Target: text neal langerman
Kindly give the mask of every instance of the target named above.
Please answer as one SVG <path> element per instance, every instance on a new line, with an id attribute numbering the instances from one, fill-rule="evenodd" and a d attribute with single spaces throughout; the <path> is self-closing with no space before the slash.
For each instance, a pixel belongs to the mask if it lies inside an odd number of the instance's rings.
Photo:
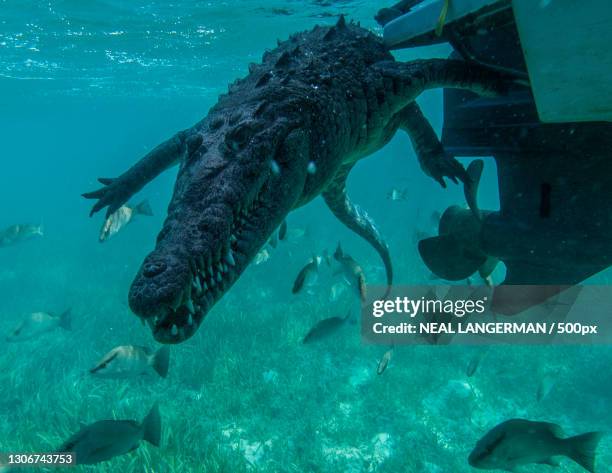
<path id="1" fill-rule="evenodd" d="M 376 334 L 546 334 L 551 333 L 551 328 L 555 324 L 539 323 L 484 322 L 454 323 L 428 322 L 414 323 L 404 322 L 392 325 L 386 325 L 379 322 L 373 324 L 372 331 Z"/>

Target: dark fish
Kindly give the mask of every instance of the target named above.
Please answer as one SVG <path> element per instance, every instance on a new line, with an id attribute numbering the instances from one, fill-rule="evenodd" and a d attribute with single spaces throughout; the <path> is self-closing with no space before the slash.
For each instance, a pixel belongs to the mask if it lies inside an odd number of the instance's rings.
<path id="1" fill-rule="evenodd" d="M 540 464 L 557 465 L 552 457 L 561 456 L 569 457 L 588 471 L 594 473 L 594 469 L 597 446 L 602 436 L 600 432 L 592 432 L 565 439 L 562 430 L 557 424 L 519 419 L 512 419 L 499 424 L 487 433 L 482 439 L 477 442 L 476 446 L 469 456 L 468 461 L 471 466 L 481 469 L 496 469 L 514 471 L 516 467 L 529 464 Z"/>
<path id="2" fill-rule="evenodd" d="M 378 364 L 377 369 L 377 373 L 378 375 L 382 375 L 386 369 L 392 357 L 394 349 L 392 346 L 390 349 L 385 352 Z"/>
<path id="3" fill-rule="evenodd" d="M 133 218 L 138 215 L 154 216 L 148 201 L 146 200 L 135 206 L 123 205 L 106 219 L 101 229 L 98 241 L 103 242 L 115 235 L 134 219 Z"/>
<path id="4" fill-rule="evenodd" d="M 286 238 L 287 234 L 287 226 L 286 219 L 285 221 L 284 219 L 279 228 L 278 235 L 278 239 L 282 241 Z"/>
<path id="5" fill-rule="evenodd" d="M 156 404 L 141 423 L 131 420 L 104 420 L 82 427 L 80 431 L 68 439 L 57 451 L 62 452 L 75 452 L 77 464 L 93 464 L 105 461 L 117 456 L 125 454 L 136 449 L 143 440 L 148 442 L 158 447 L 161 441 L 161 421 L 158 408 Z"/>
<path id="6" fill-rule="evenodd" d="M 169 349 L 167 346 L 160 348 L 156 353 L 147 348 L 138 346 L 128 345 L 115 347 L 109 352 L 98 362 L 94 368 L 90 369 L 90 373 L 102 378 L 124 378 L 137 377 L 143 375 L 155 373 L 164 378 L 167 376 L 169 364 Z"/>
<path id="7" fill-rule="evenodd" d="M 7 247 L 40 236 L 40 237 L 44 236 L 43 225 L 21 224 L 17 224 L 11 226 L 0 232 L 0 247 Z"/>
<path id="8" fill-rule="evenodd" d="M 359 296 L 362 302 L 365 302 L 367 290 L 364 272 L 359 264 L 350 256 L 344 253 L 339 242 L 334 254 L 334 259 L 339 262 L 341 269 L 347 277 L 351 284 L 356 284 Z"/>
<path id="9" fill-rule="evenodd" d="M 283 8 L 274 8 L 270 11 L 275 15 L 281 15 L 286 16 L 293 15 L 294 12 L 290 10 Z"/>
<path id="10" fill-rule="evenodd" d="M 298 274 L 293 286 L 292 291 L 293 294 L 296 294 L 301 291 L 308 279 L 316 278 L 320 261 L 320 257 L 314 255 L 310 262 L 303 267 Z"/>
<path id="11" fill-rule="evenodd" d="M 466 373 L 467 377 L 473 377 L 476 372 L 481 362 L 483 357 L 483 353 L 478 353 L 470 359 L 466 368 Z"/>
<path id="12" fill-rule="evenodd" d="M 345 317 L 333 317 L 322 320 L 312 327 L 303 339 L 303 343 L 306 344 L 318 341 L 328 337 L 336 332 L 343 327 L 345 323 L 350 317 L 350 310 Z"/>

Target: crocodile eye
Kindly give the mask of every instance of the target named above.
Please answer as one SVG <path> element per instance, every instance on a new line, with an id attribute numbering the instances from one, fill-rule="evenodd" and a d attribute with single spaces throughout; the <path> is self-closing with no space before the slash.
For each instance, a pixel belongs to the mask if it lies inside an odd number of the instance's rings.
<path id="1" fill-rule="evenodd" d="M 239 125 L 228 132 L 225 138 L 225 142 L 228 148 L 233 151 L 239 151 L 245 147 L 253 136 L 254 132 L 253 128 L 248 124 Z"/>

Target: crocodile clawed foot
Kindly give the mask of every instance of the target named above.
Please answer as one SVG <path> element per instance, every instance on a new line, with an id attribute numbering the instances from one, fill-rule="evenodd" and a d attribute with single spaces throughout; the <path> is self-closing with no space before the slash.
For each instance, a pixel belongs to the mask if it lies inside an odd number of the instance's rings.
<path id="1" fill-rule="evenodd" d="M 460 180 L 464 183 L 469 183 L 470 179 L 463 165 L 453 157 L 445 154 L 428 160 L 423 167 L 424 172 L 429 176 L 436 180 L 443 188 L 447 187 L 444 177 L 452 180 L 456 185 Z"/>
<path id="2" fill-rule="evenodd" d="M 119 179 L 115 178 L 99 178 L 98 181 L 105 186 L 95 191 L 82 194 L 83 197 L 87 199 L 96 199 L 98 200 L 91 209 L 90 216 L 108 206 L 106 218 L 119 209 L 122 205 L 126 203 L 131 194 L 129 187 Z"/>

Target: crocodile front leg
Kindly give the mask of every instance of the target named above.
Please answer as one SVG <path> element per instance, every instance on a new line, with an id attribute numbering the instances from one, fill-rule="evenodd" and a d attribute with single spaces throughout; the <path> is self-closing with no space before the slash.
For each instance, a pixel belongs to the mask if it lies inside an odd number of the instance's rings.
<path id="1" fill-rule="evenodd" d="M 374 222 L 366 212 L 352 202 L 349 198 L 346 191 L 346 179 L 353 165 L 341 169 L 327 189 L 322 195 L 327 205 L 335 216 L 345 225 L 350 229 L 363 238 L 376 250 L 382 259 L 385 267 L 388 286 L 384 298 L 388 295 L 390 291 L 393 279 L 393 271 L 388 246 L 382 237 Z"/>
<path id="2" fill-rule="evenodd" d="M 83 197 L 90 199 L 98 199 L 90 212 L 90 216 L 108 206 L 107 217 L 113 213 L 127 202 L 129 198 L 139 191 L 148 183 L 154 179 L 165 170 L 178 163 L 184 156 L 189 155 L 202 144 L 202 135 L 186 130 L 178 133 L 168 140 L 156 147 L 133 166 L 117 178 L 99 178 L 98 180 L 104 187 L 92 192 L 84 193 Z"/>
<path id="3" fill-rule="evenodd" d="M 444 188 L 446 188 L 444 177 L 451 179 L 454 183 L 458 183 L 457 178 L 467 184 L 469 178 L 463 166 L 453 157 L 447 154 L 429 122 L 423 114 L 416 102 L 412 102 L 398 113 L 399 127 L 408 134 L 416 153 L 420 165 L 423 171 L 429 176 L 435 179 Z"/>

